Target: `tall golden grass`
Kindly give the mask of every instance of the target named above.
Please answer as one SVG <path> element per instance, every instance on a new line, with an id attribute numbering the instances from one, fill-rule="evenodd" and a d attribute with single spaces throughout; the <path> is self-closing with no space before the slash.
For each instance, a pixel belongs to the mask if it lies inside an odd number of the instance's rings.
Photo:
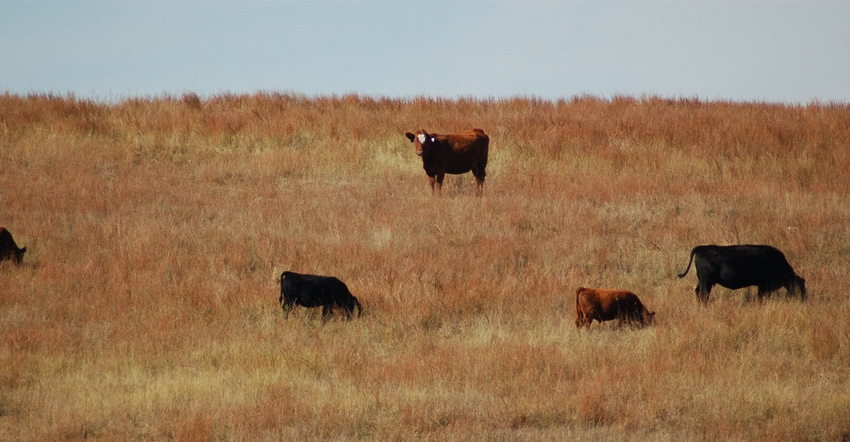
<path id="1" fill-rule="evenodd" d="M 0 440 L 155 439 L 204 440 L 358 439 L 497 440 L 840 440 L 850 435 L 850 105 L 818 102 L 803 106 L 638 97 L 544 99 L 397 99 L 356 96 L 308 97 L 292 94 L 135 97 L 111 105 L 63 95 L 6 95 L 0 96 L 0 221 L 28 251 L 22 267 L 0 263 Z M 763 303 L 746 300 L 755 291 L 714 289 L 709 306 L 697 305 L 694 275 L 678 280 L 693 245 L 767 242 L 781 249 L 807 282 L 809 301 L 802 303 L 779 294 Z M 492 138 L 485 196 L 474 198 L 471 174 L 448 179 L 441 198 L 432 198 L 420 162 L 403 133 L 418 129 L 447 132 L 482 127 Z M 361 319 L 321 321 L 318 312 L 301 309 L 286 318 L 279 308 L 277 278 L 282 270 L 333 275 L 345 281 L 365 307 Z M 632 289 L 656 315 L 656 325 L 639 331 L 595 324 L 588 332 L 574 329 L 574 293 L 576 286 Z"/>

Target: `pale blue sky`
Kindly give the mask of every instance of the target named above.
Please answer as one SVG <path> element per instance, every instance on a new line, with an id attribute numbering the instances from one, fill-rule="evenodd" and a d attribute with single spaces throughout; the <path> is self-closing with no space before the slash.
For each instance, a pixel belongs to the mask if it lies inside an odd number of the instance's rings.
<path id="1" fill-rule="evenodd" d="M 202 2 L 104 2 L 0 2 L 0 90 L 18 94 L 51 92 L 105 100 L 193 92 L 202 96 L 263 91 L 293 92 L 310 95 L 357 94 L 396 97 L 489 97 L 534 96 L 553 100 L 587 94 L 604 97 L 619 95 L 804 103 L 814 100 L 850 102 L 850 2 L 713 1 L 709 2 L 490 1 Z"/>

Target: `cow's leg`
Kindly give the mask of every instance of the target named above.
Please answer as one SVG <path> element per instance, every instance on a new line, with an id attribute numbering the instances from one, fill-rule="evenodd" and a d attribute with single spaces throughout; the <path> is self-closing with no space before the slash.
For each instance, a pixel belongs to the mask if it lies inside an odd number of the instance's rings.
<path id="1" fill-rule="evenodd" d="M 330 316 L 332 311 L 330 305 L 325 304 L 325 305 L 321 306 L 323 307 L 322 312 L 322 319 L 325 320 Z"/>
<path id="2" fill-rule="evenodd" d="M 595 319 L 601 326 L 603 322 L 601 318 L 603 318 L 596 312 L 593 313 L 586 318 L 586 328 L 590 330 L 592 323 L 594 319 Z"/>
<path id="3" fill-rule="evenodd" d="M 584 312 L 579 312 L 576 322 L 577 328 L 582 328 L 589 329 L 593 320 L 593 316 L 589 315 Z"/>
<path id="4" fill-rule="evenodd" d="M 353 311 L 352 299 L 346 299 L 342 301 L 337 303 L 336 306 L 342 308 L 345 314 L 346 319 L 350 321 Z"/>
<path id="5" fill-rule="evenodd" d="M 634 327 L 634 322 L 633 317 L 631 312 L 627 310 L 621 308 L 617 316 L 618 323 L 618 327 L 621 328 L 625 325 L 629 327 Z"/>
<path id="6" fill-rule="evenodd" d="M 428 179 L 430 186 L 432 190 L 432 195 L 435 191 L 435 186 L 436 180 L 435 176 L 431 175 L 428 175 Z"/>
<path id="7" fill-rule="evenodd" d="M 483 192 L 484 181 L 485 179 L 485 174 L 483 170 L 477 169 L 478 170 L 473 170 L 473 174 L 475 178 L 476 184 L 476 195 L 481 196 Z"/>
<path id="8" fill-rule="evenodd" d="M 588 317 L 583 312 L 579 311 L 577 314 L 577 317 L 575 323 L 576 323 L 576 327 L 579 329 L 583 327 L 589 327 Z"/>
<path id="9" fill-rule="evenodd" d="M 294 306 L 294 302 L 289 302 L 285 300 L 281 303 L 282 309 L 288 319 L 289 315 Z"/>
<path id="10" fill-rule="evenodd" d="M 444 173 L 438 173 L 435 178 L 436 179 L 436 183 L 435 187 L 432 188 L 436 190 L 436 194 L 439 195 L 441 194 L 441 190 L 443 183 L 445 175 Z"/>
<path id="11" fill-rule="evenodd" d="M 769 287 L 765 286 L 758 286 L 758 291 L 757 296 L 760 303 L 762 302 L 765 296 L 769 296 L 770 295 L 770 291 Z"/>
<path id="12" fill-rule="evenodd" d="M 710 294 L 712 287 L 711 285 L 706 285 L 699 283 L 695 289 L 696 296 L 698 301 L 704 304 L 708 304 Z"/>
<path id="13" fill-rule="evenodd" d="M 635 316 L 634 312 L 630 311 L 627 311 L 625 315 L 621 316 L 626 319 L 626 324 L 630 327 L 635 327 L 635 325 L 640 321 Z"/>

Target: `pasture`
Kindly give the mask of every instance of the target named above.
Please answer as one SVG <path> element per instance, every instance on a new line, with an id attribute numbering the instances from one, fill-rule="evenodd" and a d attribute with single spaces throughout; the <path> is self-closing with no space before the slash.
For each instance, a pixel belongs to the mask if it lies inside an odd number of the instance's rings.
<path id="1" fill-rule="evenodd" d="M 374 440 L 847 440 L 850 433 L 850 106 L 823 102 L 802 106 L 633 97 L 578 97 L 568 100 L 323 97 L 265 94 L 131 98 L 108 104 L 55 95 L 0 95 L 0 222 L 27 251 L 22 267 L 0 262 L 0 440 Z M 678 279 L 695 244 L 771 244 L 783 251 L 796 272 L 807 279 L 808 301 L 788 300 L 781 291 L 762 303 L 754 302 L 755 289 L 731 291 L 716 287 L 707 306 L 696 302 L 694 274 Z M 440 198 L 434 198 L 406 131 L 452 132 L 477 127 L 491 136 L 484 196 L 474 197 L 473 175 L 447 176 Z M 296 308 L 287 319 L 278 303 L 280 274 L 283 270 L 338 276 L 363 305 L 362 318 L 322 321 L 319 309 Z M 578 286 L 630 289 L 656 314 L 654 325 L 640 329 L 618 328 L 611 322 L 577 331 L 574 292 Z"/>

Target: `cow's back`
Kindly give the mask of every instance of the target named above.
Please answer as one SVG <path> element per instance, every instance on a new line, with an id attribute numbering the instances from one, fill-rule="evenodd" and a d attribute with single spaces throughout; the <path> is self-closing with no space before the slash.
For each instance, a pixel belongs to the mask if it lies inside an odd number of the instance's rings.
<path id="1" fill-rule="evenodd" d="M 464 150 L 474 148 L 487 148 L 489 145 L 489 136 L 481 129 L 469 129 L 467 130 L 445 135 L 445 137 L 456 150 Z"/>
<path id="2" fill-rule="evenodd" d="M 783 253 L 774 247 L 766 245 L 735 245 L 731 246 L 702 246 L 697 252 L 696 259 L 697 271 L 703 273 L 703 277 L 731 289 L 737 289 L 762 283 L 770 279 L 779 279 L 784 280 L 793 278 L 795 274 Z"/>
<path id="3" fill-rule="evenodd" d="M 489 137 L 480 129 L 472 129 L 456 133 L 444 135 L 447 145 L 451 148 L 443 155 L 448 155 L 450 161 L 474 162 L 480 159 L 487 159 L 489 148 Z"/>
<path id="4" fill-rule="evenodd" d="M 790 268 L 790 265 L 782 252 L 774 247 L 767 245 L 734 245 L 730 246 L 701 246 L 698 250 L 698 256 L 703 255 L 712 259 L 718 259 L 727 264 L 742 268 L 747 268 L 756 269 L 768 267 L 775 268 Z"/>

